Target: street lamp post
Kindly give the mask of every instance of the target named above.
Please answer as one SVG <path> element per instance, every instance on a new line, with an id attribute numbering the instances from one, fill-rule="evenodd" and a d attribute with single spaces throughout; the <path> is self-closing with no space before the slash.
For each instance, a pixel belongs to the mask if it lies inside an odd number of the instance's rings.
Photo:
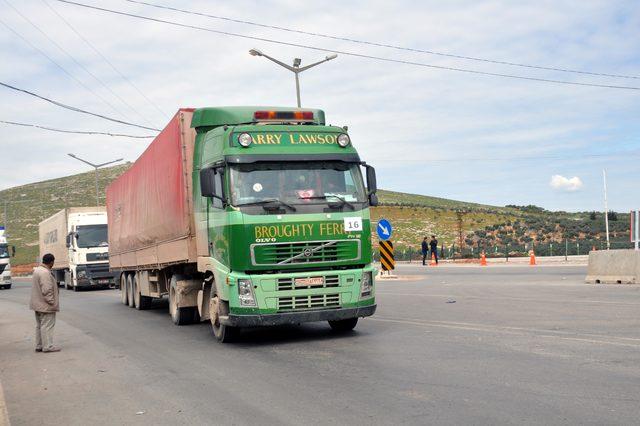
<path id="1" fill-rule="evenodd" d="M 298 58 L 295 58 L 292 66 L 285 63 L 265 54 L 259 50 L 255 49 L 252 49 L 248 52 L 253 56 L 262 56 L 273 62 L 294 73 L 295 77 L 296 87 L 297 105 L 299 109 L 301 106 L 300 90 L 299 77 L 299 73 L 325 62 L 329 61 L 336 58 L 337 54 L 328 55 L 322 60 L 303 67 L 300 67 L 302 59 Z"/>
<path id="2" fill-rule="evenodd" d="M 92 163 L 86 160 L 80 158 L 73 154 L 69 153 L 68 155 L 73 158 L 84 163 L 89 165 L 95 169 L 95 179 L 96 201 L 96 206 L 100 206 L 99 200 L 98 177 L 98 169 L 101 167 L 121 161 L 123 161 L 123 158 L 118 159 L 103 163 L 97 164 Z"/>

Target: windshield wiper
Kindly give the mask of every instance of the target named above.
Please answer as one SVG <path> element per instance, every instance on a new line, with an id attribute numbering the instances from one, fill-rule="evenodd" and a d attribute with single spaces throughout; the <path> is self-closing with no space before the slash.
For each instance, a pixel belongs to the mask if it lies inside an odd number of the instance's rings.
<path id="1" fill-rule="evenodd" d="M 298 198 L 305 199 L 319 199 L 328 200 L 330 197 L 339 200 L 340 204 L 338 207 L 342 207 L 346 205 L 350 207 L 353 210 L 355 210 L 355 206 L 349 202 L 344 198 L 337 195 L 324 195 L 320 196 L 304 197 L 300 197 Z"/>
<path id="2" fill-rule="evenodd" d="M 269 198 L 271 199 L 266 199 L 254 202 L 245 203 L 236 205 L 236 207 L 248 206 L 255 205 L 262 205 L 265 209 L 265 211 L 268 204 L 272 204 L 276 203 L 280 206 L 284 206 L 288 208 L 293 211 L 297 211 L 296 207 L 281 200 L 276 198 Z"/>

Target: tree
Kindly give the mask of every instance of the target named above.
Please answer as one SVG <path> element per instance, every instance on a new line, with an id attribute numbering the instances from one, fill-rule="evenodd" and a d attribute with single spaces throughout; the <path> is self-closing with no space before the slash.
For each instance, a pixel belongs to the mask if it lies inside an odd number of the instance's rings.
<path id="1" fill-rule="evenodd" d="M 592 221 L 597 219 L 596 212 L 594 211 L 592 211 L 589 216 L 590 220 L 592 220 Z"/>
<path id="2" fill-rule="evenodd" d="M 609 211 L 608 214 L 608 220 L 611 221 L 616 221 L 618 220 L 617 213 L 613 211 Z"/>

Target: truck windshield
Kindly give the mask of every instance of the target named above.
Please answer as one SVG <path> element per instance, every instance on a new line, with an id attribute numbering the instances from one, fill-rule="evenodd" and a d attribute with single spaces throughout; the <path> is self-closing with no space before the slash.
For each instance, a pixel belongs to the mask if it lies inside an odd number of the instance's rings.
<path id="1" fill-rule="evenodd" d="M 231 187 L 231 203 L 235 206 L 263 201 L 276 199 L 289 204 L 319 204 L 339 200 L 349 203 L 366 201 L 364 185 L 358 164 L 336 161 L 327 162 L 291 162 L 279 163 L 271 162 L 234 165 L 230 167 Z"/>
<path id="2" fill-rule="evenodd" d="M 98 247 L 104 247 L 108 246 L 107 227 L 106 223 L 99 225 L 88 225 L 78 226 L 76 230 L 77 247 L 81 248 Z"/>
<path id="3" fill-rule="evenodd" d="M 0 244 L 0 258 L 6 258 L 10 257 L 9 253 L 8 246 L 7 244 Z"/>

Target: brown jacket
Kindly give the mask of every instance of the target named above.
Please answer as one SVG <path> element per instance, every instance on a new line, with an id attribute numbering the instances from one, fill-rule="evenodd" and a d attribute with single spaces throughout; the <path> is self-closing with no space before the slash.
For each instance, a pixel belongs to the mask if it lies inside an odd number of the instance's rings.
<path id="1" fill-rule="evenodd" d="M 55 279 L 51 271 L 43 265 L 37 267 L 33 270 L 31 295 L 29 308 L 37 312 L 55 312 L 59 311 L 59 300 L 58 287 Z"/>

